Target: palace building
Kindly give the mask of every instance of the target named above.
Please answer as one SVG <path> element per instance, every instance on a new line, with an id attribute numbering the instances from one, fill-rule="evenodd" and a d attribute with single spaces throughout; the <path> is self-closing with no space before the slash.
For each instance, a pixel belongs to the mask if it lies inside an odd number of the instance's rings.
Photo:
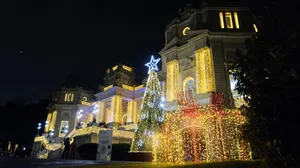
<path id="1" fill-rule="evenodd" d="M 237 108 L 243 103 L 241 98 L 234 89 L 235 82 L 229 73 L 232 69 L 232 65 L 235 55 L 236 49 L 243 49 L 245 40 L 253 35 L 258 29 L 254 16 L 249 8 L 240 5 L 232 4 L 220 5 L 203 3 L 200 8 L 193 8 L 190 4 L 178 11 L 178 15 L 166 26 L 165 35 L 165 45 L 159 53 L 161 57 L 162 68 L 159 73 L 160 83 L 166 102 L 163 110 L 169 111 L 176 110 L 177 106 L 177 93 L 188 89 L 192 89 L 196 102 L 201 105 L 206 105 L 210 103 L 210 94 L 214 92 L 223 93 L 225 102 L 224 107 L 229 108 Z M 135 82 L 134 68 L 121 64 L 119 64 L 111 68 L 107 69 L 104 79 L 104 84 L 100 92 L 96 93 L 79 88 L 63 88 L 54 94 L 52 103 L 48 107 L 49 112 L 46 123 L 45 132 L 43 136 L 36 137 L 35 139 L 32 154 L 41 158 L 47 158 L 55 157 L 55 153 L 60 147 L 60 142 L 66 137 L 71 137 L 76 139 L 77 146 L 87 143 L 98 143 L 99 130 L 113 129 L 113 144 L 122 143 L 130 143 L 133 137 L 139 117 L 144 91 L 144 84 L 137 85 Z"/>

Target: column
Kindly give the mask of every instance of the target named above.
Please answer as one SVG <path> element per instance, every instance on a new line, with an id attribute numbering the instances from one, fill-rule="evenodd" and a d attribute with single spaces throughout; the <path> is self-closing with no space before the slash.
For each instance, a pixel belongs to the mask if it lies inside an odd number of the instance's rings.
<path id="1" fill-rule="evenodd" d="M 213 70 L 213 65 L 212 61 L 211 52 L 209 48 L 205 47 L 205 48 L 200 49 L 195 52 L 196 60 L 196 86 L 197 94 L 210 92 L 215 91 L 215 82 Z"/>
<path id="2" fill-rule="evenodd" d="M 87 123 L 93 122 L 94 114 L 91 112 L 89 112 L 88 115 L 88 119 Z"/>
<path id="3" fill-rule="evenodd" d="M 122 97 L 119 95 L 114 96 L 111 100 L 110 119 L 110 122 L 122 123 Z"/>
<path id="4" fill-rule="evenodd" d="M 132 117 L 133 115 L 132 119 L 133 117 L 133 121 L 136 125 L 137 124 L 139 117 L 140 112 L 139 114 L 141 107 L 138 105 L 142 104 L 137 102 L 139 101 L 135 100 L 133 104 L 133 112 Z"/>
<path id="5" fill-rule="evenodd" d="M 52 118 L 50 124 L 49 130 L 54 130 L 55 129 L 55 125 L 57 116 L 57 111 L 54 111 L 52 114 Z"/>
<path id="6" fill-rule="evenodd" d="M 135 117 L 136 119 L 137 115 L 137 102 L 134 100 L 128 102 L 127 111 L 127 121 L 125 122 L 129 123 L 131 122 L 136 123 Z"/>
<path id="7" fill-rule="evenodd" d="M 105 112 L 106 107 L 106 103 L 101 101 L 97 103 L 99 104 L 98 105 L 99 111 L 97 112 L 97 116 L 96 120 L 97 118 L 97 123 L 104 122 L 105 122 L 105 114 L 106 110 Z"/>
<path id="8" fill-rule="evenodd" d="M 50 131 L 49 130 L 51 121 L 52 113 L 48 113 L 47 118 L 46 122 L 47 120 L 47 125 L 44 130 L 46 132 Z"/>
<path id="9" fill-rule="evenodd" d="M 167 63 L 167 86 L 166 91 L 167 101 L 172 101 L 177 99 L 177 95 L 179 86 L 179 65 L 178 60 L 174 59 L 176 60 L 171 61 Z"/>
<path id="10" fill-rule="evenodd" d="M 125 122 L 129 123 L 132 122 L 132 118 L 133 110 L 132 112 L 133 108 L 132 109 L 133 105 L 133 101 L 129 101 L 127 105 L 127 121 Z"/>

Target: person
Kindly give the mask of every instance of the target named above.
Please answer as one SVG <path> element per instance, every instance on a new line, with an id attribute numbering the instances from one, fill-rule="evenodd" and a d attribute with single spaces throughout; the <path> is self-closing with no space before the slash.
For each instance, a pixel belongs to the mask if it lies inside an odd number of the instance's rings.
<path id="1" fill-rule="evenodd" d="M 73 143 L 71 145 L 71 159 L 75 159 L 76 158 L 77 146 L 75 139 L 73 139 Z"/>
<path id="2" fill-rule="evenodd" d="M 70 148 L 70 138 L 69 137 L 65 139 L 64 144 L 64 148 L 63 153 L 61 157 L 62 159 L 66 158 L 67 160 Z"/>

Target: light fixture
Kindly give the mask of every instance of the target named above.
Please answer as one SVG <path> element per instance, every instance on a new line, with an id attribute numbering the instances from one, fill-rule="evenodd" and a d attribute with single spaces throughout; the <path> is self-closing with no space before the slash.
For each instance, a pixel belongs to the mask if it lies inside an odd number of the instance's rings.
<path id="1" fill-rule="evenodd" d="M 190 30 L 190 27 L 185 27 L 182 32 L 182 33 L 185 37 L 187 35 L 186 32 Z"/>

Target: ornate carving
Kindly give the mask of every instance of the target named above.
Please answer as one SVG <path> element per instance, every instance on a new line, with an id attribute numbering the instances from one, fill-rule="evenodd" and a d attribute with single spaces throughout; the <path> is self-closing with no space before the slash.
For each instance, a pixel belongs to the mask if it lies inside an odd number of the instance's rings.
<path id="1" fill-rule="evenodd" d="M 180 71 L 183 71 L 194 67 L 194 61 L 192 59 L 188 58 L 183 58 L 185 59 L 181 59 L 180 62 Z"/>
<path id="2" fill-rule="evenodd" d="M 203 47 L 207 45 L 206 40 L 204 37 L 203 39 L 199 40 L 196 44 L 195 48 L 196 50 Z"/>

